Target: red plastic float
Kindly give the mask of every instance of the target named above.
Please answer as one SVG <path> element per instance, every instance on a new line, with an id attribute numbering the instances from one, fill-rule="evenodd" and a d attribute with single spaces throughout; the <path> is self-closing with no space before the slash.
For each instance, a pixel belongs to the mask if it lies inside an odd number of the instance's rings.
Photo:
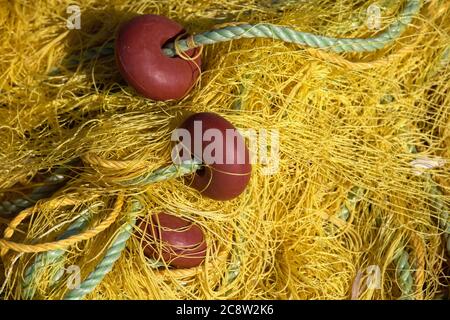
<path id="1" fill-rule="evenodd" d="M 147 257 L 155 259 L 162 257 L 165 262 L 174 267 L 179 268 L 189 268 L 197 266 L 203 263 L 206 255 L 206 243 L 203 232 L 199 227 L 192 222 L 166 213 L 160 213 L 152 216 L 150 222 L 142 221 L 139 226 L 144 235 L 143 243 L 144 253 Z"/>
<path id="2" fill-rule="evenodd" d="M 190 185 L 209 198 L 217 200 L 230 200 L 240 195 L 248 185 L 251 175 L 252 168 L 250 162 L 249 152 L 244 140 L 235 127 L 228 121 L 222 117 L 214 113 L 205 112 L 192 115 L 183 122 L 180 127 L 187 130 L 190 133 L 191 141 L 190 145 L 184 146 L 186 152 L 203 162 L 205 166 L 194 175 Z M 206 157 L 205 151 L 212 142 L 207 132 L 214 134 L 214 130 L 221 133 L 221 144 L 222 148 L 214 151 L 214 159 Z M 195 143 L 199 144 L 200 148 L 195 149 Z M 223 161 L 215 161 L 218 159 Z"/>
<path id="3" fill-rule="evenodd" d="M 156 15 L 144 15 L 134 18 L 121 27 L 116 38 L 115 47 L 116 62 L 122 75 L 129 85 L 135 88 L 137 92 L 148 98 L 156 100 L 182 99 L 192 88 L 200 73 L 201 57 L 196 57 L 195 62 L 178 57 L 169 57 L 164 54 L 162 49 L 166 43 L 174 40 L 186 32 L 181 25 L 165 17 Z M 198 56 L 198 48 L 185 52 L 190 57 Z"/>

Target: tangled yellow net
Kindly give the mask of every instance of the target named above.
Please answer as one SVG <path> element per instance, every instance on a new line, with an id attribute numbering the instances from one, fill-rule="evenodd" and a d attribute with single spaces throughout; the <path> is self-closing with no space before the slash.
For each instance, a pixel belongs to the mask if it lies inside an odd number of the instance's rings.
<path id="1" fill-rule="evenodd" d="M 142 98 L 123 82 L 111 56 L 99 57 L 66 68 L 61 62 L 69 55 L 79 56 L 88 49 L 111 41 L 120 23 L 138 14 L 151 13 L 163 15 L 182 23 L 191 34 L 225 23 L 266 22 L 290 26 L 298 30 L 338 37 L 365 37 L 374 33 L 366 24 L 368 6 L 374 3 L 381 8 L 381 29 L 395 20 L 402 3 L 398 1 L 323 0 L 319 1 L 179 1 L 114 1 L 80 0 L 82 30 L 68 30 L 66 23 L 70 1 L 15 1 L 0 5 L 0 201 L 13 199 L 43 182 L 36 178 L 53 168 L 81 157 L 84 169 L 52 198 L 43 200 L 15 217 L 0 217 L 1 242 L 0 293 L 4 299 L 24 299 L 24 275 L 39 253 L 61 248 L 66 258 L 39 271 L 33 284 L 34 299 L 62 299 L 70 289 L 71 273 L 57 271 L 81 265 L 81 279 L 87 278 L 130 215 L 130 199 L 137 196 L 144 206 L 136 215 L 142 218 L 163 211 L 193 220 L 206 231 L 208 248 L 205 264 L 194 269 L 172 269 L 165 265 L 158 268 L 142 254 L 140 231 L 135 231 L 117 263 L 86 299 L 396 299 L 400 298 L 433 299 L 446 294 L 448 286 L 448 248 L 450 192 L 450 2 L 439 0 L 426 1 L 417 17 L 394 44 L 374 53 L 338 54 L 265 39 L 245 39 L 204 47 L 202 75 L 194 90 L 181 101 L 157 102 Z M 233 201 L 221 202 L 207 199 L 184 183 L 182 178 L 158 182 L 143 188 L 126 188 L 117 183 L 163 167 L 170 163 L 171 133 L 188 113 L 205 111 L 217 112 L 239 128 L 279 132 L 279 142 L 267 140 L 271 150 L 279 149 L 277 162 L 259 161 L 253 168 L 251 182 L 244 194 Z M 82 235 L 61 247 L 58 238 L 83 211 L 92 208 L 92 222 Z"/>

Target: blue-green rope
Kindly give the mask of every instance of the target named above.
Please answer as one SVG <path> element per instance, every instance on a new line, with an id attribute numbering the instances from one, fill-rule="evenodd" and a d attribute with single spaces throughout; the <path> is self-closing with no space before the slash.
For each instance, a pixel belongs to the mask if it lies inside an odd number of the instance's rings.
<path id="1" fill-rule="evenodd" d="M 34 205 L 39 200 L 47 198 L 51 196 L 55 192 L 61 188 L 69 179 L 70 167 L 78 163 L 79 160 L 74 160 L 66 165 L 58 168 L 37 187 L 32 190 L 31 193 L 23 197 L 18 198 L 11 200 L 7 200 L 0 202 L 0 216 L 12 216 L 17 214 L 21 211 Z"/>
<path id="2" fill-rule="evenodd" d="M 405 300 L 413 299 L 413 290 L 414 280 L 412 274 L 414 271 L 409 261 L 410 257 L 406 250 L 402 250 L 394 260 L 396 260 L 396 272 L 400 289 L 402 293 L 400 299 Z M 446 248 L 450 255 L 450 224 L 448 207 L 440 200 L 436 200 L 435 207 L 439 214 L 439 224 L 444 230 L 444 234 L 446 241 Z M 438 196 L 442 196 L 442 192 L 431 176 L 428 172 L 425 176 L 427 181 L 431 184 L 431 194 Z M 408 145 L 408 151 L 412 154 L 417 154 L 417 148 L 413 145 Z"/>
<path id="3" fill-rule="evenodd" d="M 115 261 L 119 258 L 122 251 L 125 247 L 126 242 L 130 235 L 135 223 L 135 218 L 133 217 L 132 222 L 125 225 L 112 244 L 107 251 L 105 256 L 102 261 L 80 286 L 80 288 L 72 290 L 67 294 L 66 299 L 81 299 L 87 294 L 92 291 L 95 287 L 112 268 Z M 129 180 L 125 185 L 137 185 L 144 186 L 153 183 L 174 178 L 193 173 L 202 166 L 197 160 L 189 160 L 177 165 L 171 165 L 146 174 L 133 180 Z M 36 290 L 33 285 L 36 279 L 36 273 L 50 264 L 55 264 L 63 261 L 65 254 L 65 250 L 56 250 L 38 255 L 32 265 L 28 267 L 24 273 L 24 277 L 22 285 L 22 296 L 26 299 L 32 299 Z M 60 240 L 81 232 L 86 226 L 89 214 L 84 213 L 57 239 Z M 131 211 L 133 213 L 141 210 L 142 206 L 138 200 L 133 199 Z M 52 280 L 53 285 L 61 278 L 58 272 Z"/>
<path id="4" fill-rule="evenodd" d="M 409 254 L 403 249 L 396 260 L 396 272 L 399 280 L 399 284 L 402 294 L 400 299 L 411 298 L 411 294 L 413 283 L 413 279 L 412 270 L 409 263 Z M 347 200 L 345 204 L 341 205 L 338 215 L 338 217 L 344 221 L 347 221 L 350 215 L 350 211 L 349 207 L 354 208 L 357 202 L 361 201 L 361 196 L 366 191 L 362 188 L 354 186 L 349 192 L 347 196 Z"/>
<path id="5" fill-rule="evenodd" d="M 347 52 L 372 52 L 383 48 L 399 37 L 410 23 L 415 15 L 420 11 L 421 5 L 421 0 L 408 0 L 398 20 L 389 26 L 386 31 L 372 38 L 336 38 L 317 35 L 310 33 L 298 31 L 286 27 L 263 23 L 254 25 L 248 24 L 244 24 L 228 26 L 198 34 L 192 37 L 191 41 L 187 39 L 178 40 L 176 45 L 179 51 L 186 51 L 195 47 L 244 38 L 267 38 L 316 48 L 327 49 L 338 53 Z M 172 57 L 177 55 L 174 43 L 170 43 L 163 50 L 166 55 Z"/>
<path id="6" fill-rule="evenodd" d="M 413 275 L 413 271 L 409 262 L 410 258 L 409 253 L 403 248 L 394 258 L 396 266 L 396 273 L 398 281 L 398 285 L 400 289 L 401 293 L 399 300 L 410 300 L 414 299 L 412 294 L 414 282 Z M 413 154 L 417 153 L 417 148 L 413 145 L 408 145 L 408 151 Z"/>
<path id="7" fill-rule="evenodd" d="M 69 179 L 68 174 L 70 171 L 69 166 L 76 162 L 71 162 L 65 166 L 58 168 L 47 178 L 43 181 L 41 185 L 33 189 L 29 195 L 12 200 L 0 202 L 0 216 L 9 216 L 14 215 L 27 208 L 31 207 L 39 200 L 47 198 L 62 187 Z M 136 178 L 120 182 L 119 184 L 132 187 L 136 186 L 141 187 L 145 187 L 146 185 L 194 173 L 202 167 L 202 164 L 196 160 L 187 160 L 179 164 L 174 164 L 157 170 L 153 172 L 146 173 Z"/>
<path id="8" fill-rule="evenodd" d="M 411 22 L 414 16 L 420 11 L 421 5 L 421 0 L 407 0 L 405 6 L 398 19 L 383 32 L 372 38 L 337 38 L 318 35 L 306 32 L 297 31 L 288 27 L 264 23 L 252 25 L 250 24 L 241 24 L 219 28 L 195 35 L 190 39 L 182 39 L 177 41 L 176 46 L 179 52 L 183 52 L 196 47 L 224 42 L 244 38 L 266 38 L 275 40 L 279 40 L 300 45 L 329 50 L 340 53 L 345 52 L 372 52 L 383 48 L 391 43 L 400 36 Z M 110 41 L 101 46 L 91 48 L 79 55 L 72 55 L 66 58 L 63 63 L 68 67 L 72 67 L 77 65 L 83 61 L 88 61 L 96 58 L 110 56 L 114 54 L 114 42 Z M 177 51 L 175 48 L 175 43 L 170 43 L 162 50 L 167 56 L 172 57 L 177 55 Z M 59 68 L 55 68 L 51 71 L 51 75 L 55 75 L 59 73 Z"/>
<path id="9" fill-rule="evenodd" d="M 394 259 L 396 262 L 396 272 L 399 283 L 399 286 L 401 291 L 401 295 L 400 299 L 412 299 L 412 291 L 414 282 L 413 275 L 413 271 L 411 267 L 409 262 L 410 256 L 406 250 L 402 250 Z M 342 204 L 338 213 L 338 217 L 344 221 L 348 220 L 350 213 L 349 207 L 354 208 L 357 202 L 361 200 L 361 197 L 365 190 L 362 188 L 354 186 L 348 193 L 346 203 Z"/>
<path id="10" fill-rule="evenodd" d="M 430 191 L 437 199 L 433 201 L 434 208 L 438 212 L 439 216 L 439 225 L 444 232 L 445 248 L 449 257 L 450 257 L 450 208 L 442 199 L 444 194 L 440 187 L 429 173 L 425 173 L 425 178 L 431 186 Z M 443 50 L 439 57 L 437 65 L 432 68 L 429 73 L 427 77 L 432 77 L 436 75 L 443 69 L 447 67 L 450 63 L 450 44 L 448 44 Z M 412 147 L 411 152 L 413 153 L 417 153 L 416 149 Z"/>
<path id="11" fill-rule="evenodd" d="M 123 250 L 125 249 L 127 240 L 130 238 L 133 229 L 136 223 L 136 218 L 134 214 L 142 209 L 142 204 L 136 199 L 132 199 L 131 222 L 126 223 L 113 242 L 108 248 L 104 257 L 102 260 L 89 275 L 79 286 L 79 287 L 70 291 L 65 295 L 64 300 L 80 300 L 95 289 L 95 288 L 112 269 L 115 263 L 120 257 Z"/>
<path id="12" fill-rule="evenodd" d="M 22 282 L 22 295 L 23 299 L 31 299 L 35 296 L 36 289 L 34 285 L 37 279 L 38 274 L 37 271 L 43 269 L 47 266 L 57 264 L 64 259 L 66 252 L 65 250 L 54 250 L 46 252 L 37 255 L 33 263 L 25 270 Z M 62 240 L 82 232 L 87 226 L 92 216 L 92 209 L 99 204 L 96 204 L 82 211 L 79 218 L 76 219 L 63 234 L 56 238 L 58 240 Z M 52 284 L 56 283 L 59 279 L 56 277 L 52 280 Z"/>
<path id="13" fill-rule="evenodd" d="M 338 212 L 338 218 L 342 219 L 343 221 L 347 221 L 350 215 L 350 210 L 354 208 L 359 201 L 361 200 L 362 196 L 365 191 L 364 189 L 360 187 L 355 186 L 347 193 L 346 203 L 342 204 Z"/>
<path id="14" fill-rule="evenodd" d="M 163 168 L 156 170 L 152 172 L 146 173 L 136 178 L 125 181 L 119 182 L 122 186 L 144 187 L 149 184 L 167 180 L 187 175 L 194 173 L 202 167 L 202 163 L 195 159 L 183 161 L 181 164 L 173 164 Z"/>
<path id="15" fill-rule="evenodd" d="M 66 300 L 80 300 L 95 289 L 95 288 L 112 269 L 113 265 L 119 258 L 126 245 L 127 241 L 131 235 L 131 231 L 136 223 L 136 219 L 134 216 L 131 223 L 126 224 L 108 249 L 102 261 L 97 265 L 95 269 L 78 288 L 70 291 L 64 298 Z M 137 178 L 123 183 L 126 185 L 135 185 L 144 186 L 149 184 L 174 178 L 193 173 L 201 167 L 201 163 L 196 160 L 189 160 L 177 165 L 174 164 L 169 166 L 141 176 Z M 132 208 L 132 212 L 134 213 L 142 209 L 142 205 L 137 199 L 133 199 Z"/>
<path id="16" fill-rule="evenodd" d="M 444 194 L 439 186 L 432 177 L 430 173 L 425 173 L 424 176 L 425 181 L 429 183 L 430 187 L 430 193 L 437 198 L 432 200 L 434 210 L 438 213 L 438 217 L 439 225 L 444 232 L 443 234 L 445 242 L 444 245 L 448 255 L 450 256 L 450 209 L 448 205 L 442 200 Z M 417 150 L 414 145 L 409 147 L 409 152 L 413 154 L 417 154 Z"/>
<path id="17" fill-rule="evenodd" d="M 396 272 L 398 280 L 398 284 L 401 291 L 401 295 L 400 300 L 406 300 L 413 299 L 412 292 L 414 283 L 413 274 L 412 276 L 413 271 L 409 262 L 410 256 L 406 250 L 402 250 L 396 258 Z"/>
<path id="18" fill-rule="evenodd" d="M 72 68 L 78 66 L 82 62 L 100 58 L 105 57 L 112 56 L 114 53 L 114 41 L 108 41 L 104 45 L 96 47 L 90 48 L 83 52 L 76 54 L 72 54 L 64 59 L 62 63 L 66 68 Z M 53 67 L 48 74 L 51 76 L 55 76 L 60 74 L 61 70 L 57 67 Z"/>
<path id="19" fill-rule="evenodd" d="M 91 60 L 95 58 L 98 58 L 108 56 L 112 56 L 114 53 L 114 43 L 112 42 L 106 42 L 103 46 L 99 47 L 90 48 L 85 51 L 81 54 L 81 56 L 72 55 L 65 59 L 64 64 L 65 66 L 69 67 L 73 67 L 78 65 L 81 61 L 86 60 Z"/>
<path id="20" fill-rule="evenodd" d="M 411 298 L 411 293 L 413 285 L 413 279 L 412 270 L 409 263 L 409 255 L 406 250 L 402 250 L 396 259 L 396 272 L 399 280 L 399 284 L 402 294 L 400 299 Z M 362 188 L 355 186 L 350 190 L 348 194 L 346 203 L 342 205 L 338 213 L 338 217 L 344 221 L 347 221 L 350 215 L 350 211 L 349 207 L 354 208 L 357 202 L 361 200 L 361 197 L 365 190 Z"/>

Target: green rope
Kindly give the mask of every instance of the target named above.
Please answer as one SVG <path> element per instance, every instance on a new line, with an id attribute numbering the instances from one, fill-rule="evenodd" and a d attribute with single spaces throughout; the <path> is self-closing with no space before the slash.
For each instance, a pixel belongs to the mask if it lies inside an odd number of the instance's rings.
<path id="1" fill-rule="evenodd" d="M 353 186 L 347 194 L 343 204 L 339 207 L 337 214 L 337 218 L 345 222 L 347 222 L 350 216 L 351 211 L 354 210 L 358 202 L 361 201 L 366 190 L 363 188 L 357 186 Z M 327 234 L 334 234 L 336 229 L 336 225 L 332 223 L 327 223 L 324 228 Z"/>
<path id="2" fill-rule="evenodd" d="M 362 196 L 365 191 L 364 189 L 360 187 L 355 186 L 348 192 L 347 196 L 346 203 L 342 204 L 338 213 L 338 218 L 342 219 L 343 221 L 347 221 L 350 215 L 350 209 L 354 209 L 357 203 L 361 200 Z"/>
<path id="3" fill-rule="evenodd" d="M 442 199 L 444 194 L 441 189 L 439 185 L 435 182 L 431 174 L 427 173 L 426 172 L 425 177 L 431 186 L 430 191 L 432 195 L 436 196 L 437 199 L 435 199 L 433 204 L 435 209 L 439 215 L 439 225 L 444 231 L 445 246 L 448 256 L 450 256 L 450 208 Z M 432 77 L 436 75 L 443 69 L 449 65 L 450 61 L 450 45 L 447 45 L 443 50 L 439 57 L 437 65 L 433 67 L 429 73 L 428 77 Z M 415 148 L 410 151 L 413 153 L 417 153 L 417 150 Z"/>
<path id="4" fill-rule="evenodd" d="M 81 299 L 98 285 L 104 277 L 111 269 L 125 247 L 127 241 L 131 234 L 131 230 L 134 226 L 136 221 L 133 217 L 132 223 L 126 224 L 108 249 L 103 259 L 95 269 L 80 286 L 79 288 L 71 291 L 66 295 L 65 299 L 74 300 Z M 202 166 L 197 160 L 188 160 L 179 165 L 171 165 L 143 175 L 137 178 L 124 182 L 125 185 L 144 185 L 174 178 L 193 173 Z M 35 293 L 35 289 L 32 285 L 37 278 L 36 273 L 50 264 L 55 264 L 61 262 L 65 256 L 65 250 L 54 250 L 37 256 L 33 264 L 25 270 L 22 288 L 22 294 L 24 298 L 31 299 Z M 65 233 L 61 235 L 58 239 L 64 239 L 68 237 L 81 232 L 85 227 L 87 216 L 84 214 L 70 226 Z M 140 202 L 134 199 L 132 205 L 132 212 L 138 212 L 142 207 Z M 55 283 L 61 278 L 58 272 L 51 282 Z M 158 267 L 159 265 L 153 266 Z"/>
<path id="5" fill-rule="evenodd" d="M 344 202 L 340 207 L 337 214 L 338 218 L 345 222 L 347 222 L 350 216 L 350 212 L 355 209 L 358 202 L 362 200 L 363 196 L 366 191 L 365 189 L 357 186 L 354 186 L 347 194 L 347 196 Z M 353 284 L 352 289 L 352 299 L 358 299 L 360 294 L 360 276 L 362 275 L 361 271 L 358 271 Z M 326 229 L 331 233 L 332 232 L 330 229 Z M 354 292 L 356 288 L 357 292 Z"/>
<path id="6" fill-rule="evenodd" d="M 32 206 L 39 200 L 44 199 L 49 197 L 67 183 L 69 179 L 68 175 L 70 171 L 69 166 L 75 165 L 79 160 L 75 160 L 62 167 L 57 168 L 49 177 L 47 177 L 41 185 L 33 189 L 29 195 L 12 200 L 0 202 L 0 215 L 8 216 L 12 216 L 17 214 L 21 211 Z"/>
<path id="7" fill-rule="evenodd" d="M 412 290 L 414 281 L 413 278 L 413 271 L 409 263 L 409 254 L 405 249 L 399 252 L 398 256 L 393 259 L 396 260 L 396 273 L 398 277 L 399 282 L 399 286 L 401 290 L 402 294 L 400 299 L 412 299 Z M 346 222 L 350 214 L 350 208 L 354 208 L 357 202 L 361 200 L 362 193 L 364 193 L 364 189 L 359 187 L 354 186 L 348 194 L 346 203 L 342 205 L 337 216 Z M 414 146 L 410 148 L 411 153 L 415 150 Z"/>
<path id="8" fill-rule="evenodd" d="M 150 173 L 146 173 L 136 178 L 126 181 L 120 182 L 121 185 L 126 186 L 132 186 L 145 187 L 146 185 L 175 178 L 183 176 L 194 173 L 202 167 L 202 163 L 197 160 L 193 159 L 184 161 L 180 164 L 173 164 Z"/>
<path id="9" fill-rule="evenodd" d="M 396 260 L 396 271 L 399 282 L 399 286 L 401 290 L 402 294 L 400 299 L 413 299 L 412 294 L 413 286 L 414 282 L 412 274 L 413 270 L 409 262 L 409 255 L 407 251 L 403 249 L 398 255 L 395 260 Z M 440 225 L 444 228 L 445 232 L 446 244 L 447 250 L 450 254 L 450 224 L 448 210 L 447 206 L 441 200 L 437 200 L 435 206 L 438 212 L 444 212 L 438 216 L 440 217 L 439 221 Z M 431 191 L 432 195 L 442 196 L 442 192 L 432 178 L 430 174 L 426 174 L 426 179 L 432 184 Z M 413 145 L 408 145 L 408 151 L 412 154 L 417 154 L 417 148 Z"/>
<path id="10" fill-rule="evenodd" d="M 421 7 L 421 0 L 408 0 L 403 11 L 400 15 L 398 20 L 389 26 L 386 31 L 372 38 L 336 38 L 317 35 L 310 33 L 297 31 L 286 27 L 263 23 L 255 25 L 245 24 L 225 27 L 209 31 L 195 35 L 192 39 L 195 47 L 244 38 L 267 38 L 316 48 L 327 49 L 340 53 L 345 52 L 372 52 L 383 48 L 399 37 L 411 22 L 413 18 L 419 11 Z M 177 40 L 177 46 L 180 51 L 186 51 L 194 47 L 188 45 L 188 39 Z M 170 57 L 177 55 L 174 43 L 169 43 L 163 50 L 166 55 Z"/>
<path id="11" fill-rule="evenodd" d="M 37 255 L 33 263 L 25 270 L 22 282 L 22 295 L 23 299 L 31 299 L 35 296 L 36 289 L 34 286 L 38 277 L 38 271 L 43 269 L 49 265 L 55 265 L 59 263 L 64 259 L 66 252 L 65 250 L 55 250 L 43 253 Z M 99 206 L 96 204 L 84 210 L 80 213 L 80 217 L 76 219 L 74 223 L 72 223 L 64 233 L 57 238 L 57 240 L 62 240 L 82 232 L 87 226 L 89 221 L 92 216 L 92 208 Z M 52 285 L 56 283 L 59 279 L 58 274 L 52 280 Z"/>
<path id="12" fill-rule="evenodd" d="M 397 260 L 397 265 L 396 270 L 399 280 L 399 285 L 402 292 L 402 297 L 399 299 L 410 299 L 413 283 L 413 278 L 412 271 L 409 264 L 409 254 L 405 250 L 401 251 Z M 361 197 L 365 190 L 362 188 L 354 186 L 348 194 L 346 203 L 342 205 L 339 211 L 338 216 L 341 220 L 347 221 L 349 217 L 350 213 L 349 207 L 354 208 L 357 202 L 361 201 Z"/>
<path id="13" fill-rule="evenodd" d="M 235 257 L 239 257 L 233 261 L 231 262 L 227 271 L 226 277 L 225 280 L 227 284 L 229 284 L 233 283 L 240 273 L 241 268 L 241 264 L 242 264 L 239 246 L 240 245 L 244 243 L 245 238 L 237 232 L 236 233 L 234 237 L 234 238 L 237 243 L 233 245 L 233 250 L 232 261 L 234 256 Z M 229 293 L 231 292 L 231 288 L 228 292 Z M 243 215 L 241 215 L 242 219 Z"/>
<path id="14" fill-rule="evenodd" d="M 413 271 L 409 262 L 410 257 L 406 249 L 400 251 L 394 258 L 396 265 L 396 273 L 399 287 L 401 291 L 401 295 L 398 300 L 413 300 L 412 292 L 414 283 L 413 275 Z M 408 145 L 408 152 L 412 154 L 417 154 L 417 149 L 415 145 Z"/>
<path id="15" fill-rule="evenodd" d="M 412 292 L 414 281 L 412 274 L 413 271 L 410 265 L 409 260 L 409 255 L 406 250 L 401 251 L 396 260 L 396 273 L 398 278 L 399 284 L 400 289 L 402 293 L 401 297 L 398 299 L 405 300 L 413 299 Z"/>
<path id="16" fill-rule="evenodd" d="M 421 5 L 421 0 L 407 0 L 405 7 L 401 13 L 398 20 L 392 24 L 383 32 L 372 38 L 337 38 L 318 35 L 306 32 L 297 31 L 287 27 L 263 23 L 254 25 L 248 24 L 243 24 L 215 29 L 202 33 L 193 36 L 191 45 L 195 43 L 195 47 L 229 41 L 244 38 L 265 38 L 317 48 L 326 49 L 339 53 L 346 52 L 372 52 L 383 48 L 392 42 L 400 36 L 411 22 L 414 16 L 420 11 Z M 114 54 L 114 41 L 109 41 L 101 46 L 91 48 L 80 54 L 73 54 L 64 59 L 63 64 L 67 67 L 72 67 L 76 66 L 82 62 L 91 60 L 97 58 L 110 56 Z M 177 41 L 177 48 L 182 52 L 194 48 L 188 44 L 188 39 L 182 39 Z M 170 57 L 176 56 L 175 43 L 170 43 L 162 50 L 166 55 Z M 50 75 L 56 75 L 60 73 L 60 69 L 55 67 L 50 73 Z"/>
<path id="17" fill-rule="evenodd" d="M 83 297 L 94 289 L 111 269 L 125 247 L 127 241 L 131 234 L 131 229 L 134 227 L 135 219 L 130 223 L 126 224 L 108 249 L 103 259 L 95 269 L 80 286 L 80 287 L 71 291 L 66 295 L 65 299 L 72 300 L 82 299 Z M 179 165 L 172 165 L 141 176 L 123 183 L 127 185 L 144 185 L 170 179 L 188 174 L 193 173 L 202 166 L 197 160 L 188 160 Z M 34 283 L 36 271 L 45 267 L 49 264 L 53 264 L 62 261 L 65 255 L 63 250 L 55 250 L 38 256 L 33 264 L 25 271 L 23 290 L 23 295 L 27 298 L 33 298 L 35 290 L 30 284 Z M 61 237 L 62 239 L 75 233 L 79 233 L 84 225 L 81 221 L 76 221 Z M 143 207 L 137 200 L 133 200 L 132 207 L 132 212 L 138 211 Z M 55 282 L 60 279 L 56 277 L 53 281 Z"/>
<path id="18" fill-rule="evenodd" d="M 88 294 L 93 291 L 96 287 L 112 269 L 115 263 L 120 257 L 123 250 L 125 249 L 127 240 L 130 238 L 133 229 L 136 223 L 136 217 L 132 216 L 131 222 L 125 224 L 122 229 L 108 249 L 103 259 L 89 275 L 80 285 L 79 287 L 70 291 L 65 295 L 64 300 L 81 300 Z M 133 199 L 132 204 L 132 214 L 142 210 L 142 205 L 137 199 Z"/>
<path id="19" fill-rule="evenodd" d="M 27 196 L 8 201 L 0 202 L 0 215 L 8 216 L 17 214 L 21 211 L 34 205 L 39 200 L 47 198 L 66 184 L 69 179 L 67 175 L 70 171 L 68 167 L 76 162 L 70 162 L 67 166 L 58 168 L 39 186 L 33 189 L 31 193 Z M 133 179 L 121 182 L 119 183 L 124 186 L 137 186 L 142 187 L 154 183 L 194 173 L 202 167 L 201 163 L 196 160 L 187 160 L 178 165 L 174 164 L 164 168 L 145 174 Z"/>
<path id="20" fill-rule="evenodd" d="M 72 68 L 77 66 L 83 62 L 104 57 L 112 56 L 114 53 L 114 41 L 107 41 L 104 45 L 87 49 L 86 51 L 70 55 L 64 58 L 62 64 L 67 68 Z M 54 66 L 49 73 L 50 76 L 55 76 L 60 74 L 61 72 L 60 68 Z"/>
<path id="21" fill-rule="evenodd" d="M 447 253 L 450 257 L 450 209 L 448 205 L 442 200 L 443 195 L 444 195 L 440 187 L 433 178 L 430 173 L 424 173 L 424 180 L 428 182 L 430 186 L 430 193 L 436 197 L 436 199 L 433 199 L 433 207 L 438 214 L 439 220 L 439 225 L 444 232 L 445 246 Z M 417 150 L 414 145 L 409 147 L 409 152 L 413 154 L 417 154 Z"/>

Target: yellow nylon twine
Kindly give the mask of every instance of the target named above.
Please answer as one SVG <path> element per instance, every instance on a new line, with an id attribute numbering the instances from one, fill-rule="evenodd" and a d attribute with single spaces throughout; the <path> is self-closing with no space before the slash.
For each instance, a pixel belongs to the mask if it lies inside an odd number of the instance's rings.
<path id="1" fill-rule="evenodd" d="M 55 194 L 13 217 L 0 216 L 0 295 L 6 299 L 21 299 L 24 274 L 40 252 L 63 249 L 65 258 L 39 270 L 39 280 L 32 284 L 38 299 L 63 299 L 72 278 L 67 268 L 78 265 L 82 281 L 93 271 L 126 220 L 132 197 L 139 196 L 143 207 L 136 218 L 144 220 L 156 213 L 167 212 L 193 221 L 203 229 L 208 243 L 206 263 L 194 269 L 174 269 L 163 262 L 147 259 L 142 250 L 142 233 L 137 226 L 116 264 L 86 299 L 397 299 L 404 296 L 427 300 L 441 296 L 448 288 L 446 237 L 450 199 L 450 3 L 438 0 L 427 1 L 403 34 L 391 45 L 377 52 L 337 54 L 266 39 L 244 39 L 203 47 L 201 79 L 181 101 L 155 102 L 137 95 L 122 79 L 111 54 L 80 61 L 80 55 L 111 40 L 120 24 L 137 14 L 160 14 L 180 22 L 191 35 L 225 24 L 266 23 L 289 26 L 302 31 L 335 37 L 369 38 L 397 20 L 403 1 L 377 1 L 323 0 L 311 2 L 240 0 L 177 1 L 81 0 L 76 3 L 81 8 L 81 30 L 67 28 L 69 1 L 44 0 L 31 3 L 16 1 L 0 5 L 0 202 L 25 195 L 52 169 L 79 157 L 83 163 L 81 173 Z M 254 135 L 259 143 L 266 132 L 267 148 L 258 147 L 250 184 L 239 198 L 223 202 L 208 199 L 188 185 L 189 179 L 179 178 L 130 189 L 119 184 L 170 164 L 172 146 L 171 133 L 190 113 L 215 111 L 240 129 L 248 144 Z M 64 240 L 56 240 L 74 220 L 100 201 L 103 207 L 94 210 L 87 229 Z M 381 30 L 372 30 L 367 23 L 367 9 L 370 4 L 379 5 Z M 408 253 L 407 270 L 398 270 L 398 256 Z M 406 279 L 413 279 L 408 293 Z"/>

